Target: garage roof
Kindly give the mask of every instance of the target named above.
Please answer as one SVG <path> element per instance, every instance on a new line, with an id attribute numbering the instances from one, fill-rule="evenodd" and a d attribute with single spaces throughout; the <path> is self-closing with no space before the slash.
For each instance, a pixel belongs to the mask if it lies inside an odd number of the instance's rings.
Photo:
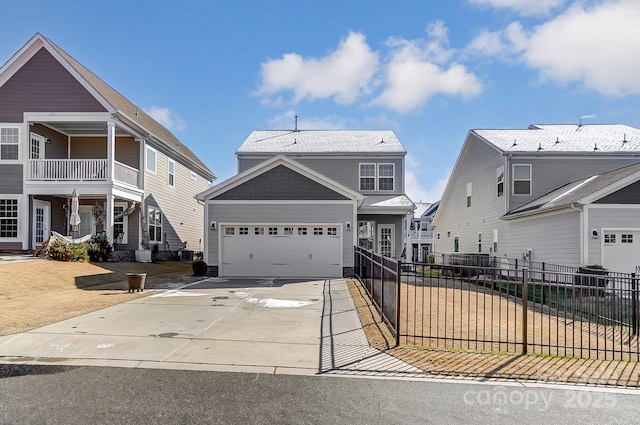
<path id="1" fill-rule="evenodd" d="M 406 150 L 396 135 L 392 130 L 301 130 L 297 131 L 289 130 L 257 130 L 252 132 L 237 150 L 235 154 L 258 153 L 278 154 L 295 153 L 390 153 L 406 154 Z"/>

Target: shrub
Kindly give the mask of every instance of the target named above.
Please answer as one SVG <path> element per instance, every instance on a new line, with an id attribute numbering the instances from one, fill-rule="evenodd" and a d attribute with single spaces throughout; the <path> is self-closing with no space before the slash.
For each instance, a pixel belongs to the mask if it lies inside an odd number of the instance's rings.
<path id="1" fill-rule="evenodd" d="M 54 240 L 48 247 L 48 256 L 53 259 L 60 261 L 68 261 L 85 262 L 89 261 L 89 257 L 87 247 L 85 244 L 72 244 L 62 240 Z"/>
<path id="2" fill-rule="evenodd" d="M 88 253 L 90 261 L 101 261 L 109 259 L 111 253 L 113 249 L 108 239 L 105 235 L 94 235 L 90 240 L 88 244 Z"/>
<path id="3" fill-rule="evenodd" d="M 427 262 L 430 264 L 434 264 L 435 262 L 435 255 L 433 254 L 429 254 L 427 258 Z"/>
<path id="4" fill-rule="evenodd" d="M 205 262 L 201 259 L 197 259 L 192 262 L 192 266 L 193 274 L 196 276 L 203 276 L 207 273 L 208 269 L 206 262 Z"/>

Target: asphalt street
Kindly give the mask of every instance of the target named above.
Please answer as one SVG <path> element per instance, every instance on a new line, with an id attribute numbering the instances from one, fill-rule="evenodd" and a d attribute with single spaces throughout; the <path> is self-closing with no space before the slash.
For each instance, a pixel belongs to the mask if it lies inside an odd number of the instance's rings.
<path id="1" fill-rule="evenodd" d="M 502 383 L 415 381 L 392 379 L 346 378 L 331 376 L 306 376 L 129 368 L 22 365 L 0 365 L 0 424 L 112 424 L 116 423 L 173 424 L 412 424 L 446 423 L 475 424 L 539 424 L 543 423 L 592 424 L 630 424 L 640 422 L 640 402 L 636 391 L 587 388 L 572 386 L 545 386 Z"/>

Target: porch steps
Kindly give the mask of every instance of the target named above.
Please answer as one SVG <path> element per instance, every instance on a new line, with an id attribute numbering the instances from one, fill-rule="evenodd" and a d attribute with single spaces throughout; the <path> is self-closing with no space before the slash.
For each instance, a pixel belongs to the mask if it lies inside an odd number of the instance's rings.
<path id="1" fill-rule="evenodd" d="M 47 247 L 49 243 L 50 239 L 48 239 L 41 244 L 36 246 L 36 248 L 33 254 L 34 257 L 36 257 L 40 255 L 46 255 Z"/>

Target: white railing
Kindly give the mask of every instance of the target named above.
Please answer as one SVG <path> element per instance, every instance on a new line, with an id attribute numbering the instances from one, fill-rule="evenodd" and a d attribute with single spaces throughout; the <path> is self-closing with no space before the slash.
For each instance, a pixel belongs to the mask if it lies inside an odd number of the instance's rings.
<path id="1" fill-rule="evenodd" d="M 434 231 L 432 230 L 413 230 L 411 234 L 412 239 L 433 239 L 434 237 Z"/>
<path id="2" fill-rule="evenodd" d="M 28 179 L 34 181 L 107 181 L 107 159 L 101 159 L 39 159 L 37 160 L 29 160 L 29 172 Z"/>

